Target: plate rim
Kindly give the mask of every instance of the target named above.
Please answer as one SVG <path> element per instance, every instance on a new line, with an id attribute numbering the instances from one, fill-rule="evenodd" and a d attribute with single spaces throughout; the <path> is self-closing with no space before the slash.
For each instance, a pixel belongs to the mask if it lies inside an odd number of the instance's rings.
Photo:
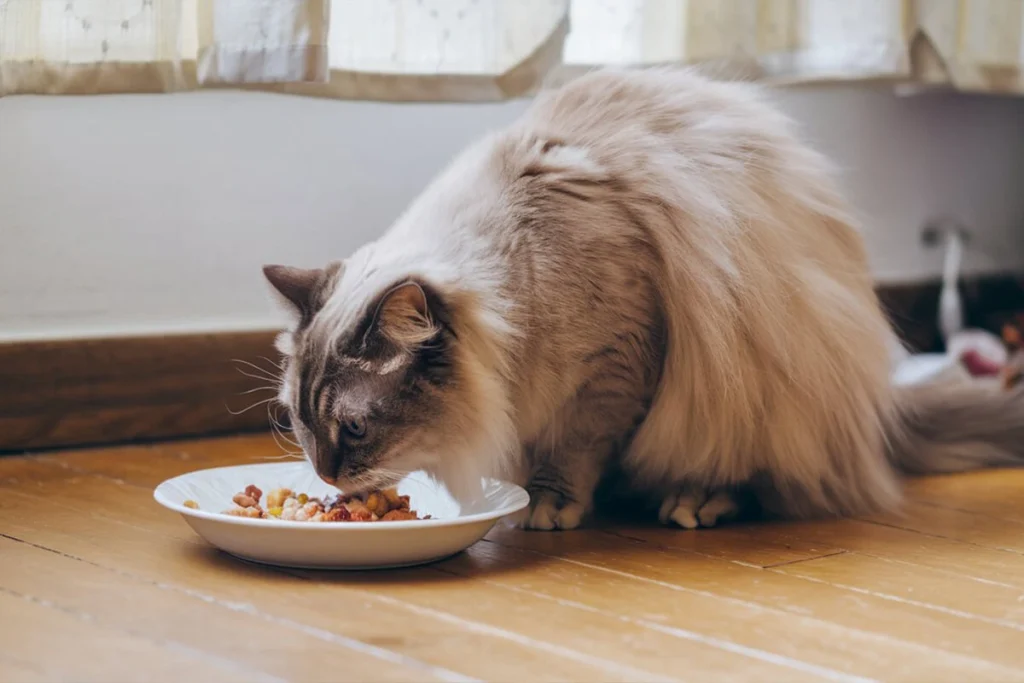
<path id="1" fill-rule="evenodd" d="M 500 519 L 520 511 L 529 505 L 529 494 L 524 488 L 510 481 L 493 478 L 484 478 L 489 482 L 512 488 L 509 494 L 515 498 L 514 502 L 499 509 L 454 518 L 393 521 L 384 524 L 373 522 L 354 521 L 334 524 L 326 523 L 321 524 L 289 520 L 246 518 L 194 509 L 171 501 L 161 489 L 174 482 L 202 472 L 210 472 L 248 467 L 273 467 L 291 463 L 247 463 L 238 465 L 228 465 L 196 469 L 164 480 L 153 489 L 153 498 L 159 505 L 185 516 L 222 523 L 271 529 L 282 529 L 293 528 L 322 531 L 331 530 L 335 533 L 342 530 L 373 530 L 377 532 L 398 531 L 413 528 L 429 528 L 458 526 Z"/>

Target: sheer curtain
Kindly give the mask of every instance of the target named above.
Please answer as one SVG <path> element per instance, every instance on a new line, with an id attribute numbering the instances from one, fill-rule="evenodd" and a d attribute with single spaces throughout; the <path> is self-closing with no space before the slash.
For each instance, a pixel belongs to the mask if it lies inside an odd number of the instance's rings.
<path id="1" fill-rule="evenodd" d="M 1024 94 L 1024 0 L 928 0 L 917 4 L 919 33 L 913 49 L 916 80 L 924 85 L 949 86 L 960 90 L 1009 94 Z"/>
<path id="2" fill-rule="evenodd" d="M 329 0 L 200 0 L 197 7 L 186 3 L 185 31 L 191 32 L 193 21 L 197 38 L 196 58 L 198 83 L 206 85 L 222 84 L 326 81 L 328 77 L 328 22 Z"/>
<path id="3" fill-rule="evenodd" d="M 327 84 L 289 84 L 281 87 L 283 91 L 329 97 L 389 100 L 494 100 L 524 95 L 537 87 L 548 73 L 561 62 L 564 41 L 569 30 L 569 0 L 333 0 L 330 10 L 330 78 Z"/>
<path id="4" fill-rule="evenodd" d="M 0 0 L 0 94 L 169 91 L 206 87 L 246 87 L 325 97 L 391 100 L 493 100 L 529 94 L 547 79 L 568 78 L 598 65 L 716 64 L 724 75 L 788 82 L 883 80 L 922 86 L 1021 94 L 1024 63 L 1024 0 L 339 0 Z"/>
<path id="5" fill-rule="evenodd" d="M 184 38 L 181 0 L 145 0 L 117 3 L 99 1 L 51 0 L 0 0 L 0 94 L 24 92 L 39 93 L 86 93 L 124 91 L 167 91 L 188 88 L 194 81 L 194 71 L 183 61 L 182 46 Z"/>
<path id="6" fill-rule="evenodd" d="M 232 85 L 332 97 L 386 99 L 499 99 L 529 93 L 561 59 L 562 45 L 568 30 L 568 0 L 189 0 L 0 0 L 0 93 L 54 93 L 157 92 Z"/>
<path id="7" fill-rule="evenodd" d="M 572 28 L 565 54 L 567 65 L 705 63 L 720 65 L 729 72 L 760 78 L 799 81 L 903 77 L 910 74 L 907 45 L 913 22 L 909 2 L 893 0 L 596 0 L 575 2 L 572 8 Z"/>

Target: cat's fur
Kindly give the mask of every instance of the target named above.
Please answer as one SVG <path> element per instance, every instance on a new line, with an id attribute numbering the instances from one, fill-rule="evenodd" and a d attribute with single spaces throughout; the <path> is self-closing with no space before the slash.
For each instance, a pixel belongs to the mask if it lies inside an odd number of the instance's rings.
<path id="1" fill-rule="evenodd" d="M 323 476 L 347 486 L 381 485 L 412 469 L 426 468 L 463 495 L 484 475 L 510 476 L 529 486 L 533 498 L 528 526 L 573 528 L 590 507 L 597 482 L 613 464 L 621 483 L 662 503 L 661 518 L 686 526 L 707 525 L 735 512 L 734 490 L 752 491 L 766 510 L 789 516 L 858 513 L 895 507 L 900 498 L 899 471 L 930 472 L 1019 463 L 1024 457 L 1024 396 L 965 385 L 899 389 L 890 384 L 890 330 L 874 292 L 860 236 L 823 158 L 798 141 L 789 122 L 750 85 L 712 82 L 690 71 L 596 72 L 539 97 L 519 122 L 469 148 L 436 180 L 382 238 L 322 272 L 270 266 L 266 275 L 297 313 L 295 329 L 281 338 L 287 363 L 281 396 L 305 450 Z"/>

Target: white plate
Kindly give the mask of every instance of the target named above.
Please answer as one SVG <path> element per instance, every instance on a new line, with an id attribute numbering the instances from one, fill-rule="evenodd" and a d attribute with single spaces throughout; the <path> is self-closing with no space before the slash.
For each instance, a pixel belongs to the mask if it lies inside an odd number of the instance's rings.
<path id="1" fill-rule="evenodd" d="M 213 545 L 239 558 L 266 564 L 302 568 L 361 569 L 409 566 L 435 561 L 460 552 L 482 538 L 498 520 L 527 506 L 530 498 L 525 490 L 511 483 L 487 479 L 480 501 L 462 505 L 423 473 L 412 473 L 398 485 L 399 492 L 410 496 L 412 508 L 422 515 L 432 515 L 430 520 L 385 522 L 319 523 L 240 518 L 219 513 L 230 507 L 233 495 L 253 483 L 266 493 L 275 488 L 285 487 L 314 496 L 330 495 L 338 492 L 320 480 L 305 462 L 248 465 L 199 470 L 165 481 L 154 490 L 155 501 L 180 514 L 198 534 Z M 198 503 L 200 510 L 184 507 L 183 502 L 190 499 Z"/>

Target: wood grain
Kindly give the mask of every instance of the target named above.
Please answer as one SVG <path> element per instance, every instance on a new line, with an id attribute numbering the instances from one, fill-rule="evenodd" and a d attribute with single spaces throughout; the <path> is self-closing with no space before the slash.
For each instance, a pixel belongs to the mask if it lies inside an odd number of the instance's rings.
<path id="1" fill-rule="evenodd" d="M 859 681 L 1024 681 L 1024 557 L 1018 542 L 1024 506 L 1024 472 L 982 473 L 912 482 L 905 516 L 785 524 L 761 524 L 689 533 L 636 522 L 563 533 L 531 533 L 500 527 L 466 553 L 428 567 L 376 573 L 339 573 L 278 570 L 242 563 L 209 548 L 175 515 L 152 503 L 151 488 L 163 478 L 201 467 L 264 461 L 280 452 L 268 435 L 227 438 L 0 458 L 0 643 L 0 681 L 332 680 Z"/>
<path id="2" fill-rule="evenodd" d="M 270 384 L 267 379 L 256 379 L 243 373 L 258 374 L 247 362 L 272 371 L 268 358 L 276 358 L 272 345 L 274 331 L 0 343 L 0 452 L 254 430 L 269 428 L 266 412 L 261 406 L 240 414 L 232 413 L 273 394 L 253 389 Z"/>

